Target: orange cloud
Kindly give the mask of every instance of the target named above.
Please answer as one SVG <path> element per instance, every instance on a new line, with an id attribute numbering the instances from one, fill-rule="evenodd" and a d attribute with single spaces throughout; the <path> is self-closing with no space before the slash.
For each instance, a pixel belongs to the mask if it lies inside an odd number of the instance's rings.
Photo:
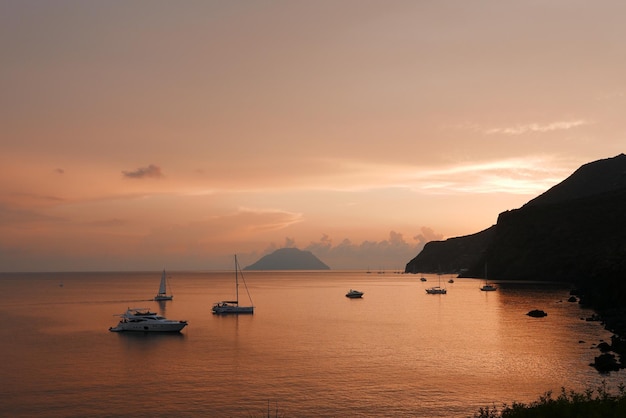
<path id="1" fill-rule="evenodd" d="M 533 133 L 537 132 L 542 133 L 561 130 L 567 130 L 590 124 L 591 123 L 581 118 L 580 120 L 564 121 L 555 122 L 547 124 L 531 123 L 523 125 L 517 125 L 513 127 L 501 128 L 494 128 L 486 130 L 485 133 L 489 135 L 495 134 L 514 135 L 521 135 L 527 133 Z"/>

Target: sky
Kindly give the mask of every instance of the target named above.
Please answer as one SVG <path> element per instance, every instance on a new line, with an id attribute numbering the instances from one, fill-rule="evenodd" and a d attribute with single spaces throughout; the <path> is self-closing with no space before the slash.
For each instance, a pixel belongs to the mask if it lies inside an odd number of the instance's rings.
<path id="1" fill-rule="evenodd" d="M 277 248 L 294 247 L 311 251 L 333 269 L 402 270 L 428 241 L 476 233 L 496 223 L 499 212 L 517 208 L 566 178 L 582 164 L 626 152 L 626 24 L 626 3 L 621 0 L 592 2 L 579 0 L 523 1 L 320 0 L 120 1 L 116 2 L 0 0 L 0 271 L 33 271 L 214 270 L 231 268 L 234 253 L 244 267 Z"/>

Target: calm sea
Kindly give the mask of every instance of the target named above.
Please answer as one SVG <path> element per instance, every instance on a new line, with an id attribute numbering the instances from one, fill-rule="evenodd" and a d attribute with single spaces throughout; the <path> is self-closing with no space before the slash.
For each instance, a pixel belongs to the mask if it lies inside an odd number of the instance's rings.
<path id="1" fill-rule="evenodd" d="M 1 368 L 0 415 L 15 417 L 209 416 L 260 417 L 269 415 L 285 417 L 336 417 L 359 416 L 388 417 L 470 417 L 479 407 L 515 401 L 528 402 L 549 390 L 596 388 L 603 379 L 614 389 L 624 378 L 618 373 L 603 377 L 588 365 L 600 352 L 591 346 L 611 336 L 597 323 L 580 320 L 592 313 L 568 301 L 568 289 L 560 287 L 504 285 L 496 292 L 480 292 L 478 280 L 460 279 L 447 285 L 448 295 L 426 295 L 424 288 L 438 284 L 436 275 L 423 284 L 416 275 L 353 272 L 249 272 L 244 275 L 256 309 L 254 316 L 213 316 L 211 303 L 234 297 L 234 275 L 230 272 L 170 272 L 174 301 L 157 303 L 150 300 L 157 292 L 161 272 L 146 273 L 90 273 L 0 274 Z M 172 319 L 188 319 L 189 326 L 177 335 L 126 334 L 107 331 L 127 307 L 147 307 Z M 549 312 L 546 318 L 530 318 L 524 314 L 535 307 Z M 351 288 L 366 292 L 362 299 L 350 300 L 343 295 Z"/>

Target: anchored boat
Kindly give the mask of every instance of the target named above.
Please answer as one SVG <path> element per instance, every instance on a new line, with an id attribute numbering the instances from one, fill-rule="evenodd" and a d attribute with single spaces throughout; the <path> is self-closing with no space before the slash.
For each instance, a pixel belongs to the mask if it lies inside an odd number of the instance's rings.
<path id="1" fill-rule="evenodd" d="M 179 332 L 187 325 L 187 321 L 181 320 L 170 320 L 156 313 L 152 312 L 145 308 L 128 308 L 127 311 L 119 315 L 120 321 L 116 327 L 110 327 L 108 331 L 115 332 L 131 331 L 138 332 Z"/>
<path id="2" fill-rule="evenodd" d="M 232 301 L 221 301 L 214 304 L 211 311 L 215 314 L 254 314 L 254 306 L 252 306 L 252 301 L 244 278 L 239 266 L 236 254 L 235 256 L 235 272 L 236 294 L 236 299 Z M 239 306 L 239 294 L 238 290 L 239 284 L 239 277 L 240 275 L 243 282 L 250 301 L 250 306 Z"/>
<path id="3" fill-rule="evenodd" d="M 166 278 L 166 273 L 165 268 L 162 273 L 159 290 L 157 294 L 154 299 L 156 301 L 161 301 L 172 300 L 173 298 L 173 294 L 167 295 L 166 286 L 167 283 Z"/>

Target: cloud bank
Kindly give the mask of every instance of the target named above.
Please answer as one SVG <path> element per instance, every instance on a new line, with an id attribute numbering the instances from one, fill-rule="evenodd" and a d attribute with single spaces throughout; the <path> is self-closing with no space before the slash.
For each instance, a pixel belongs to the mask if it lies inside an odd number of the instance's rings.
<path id="1" fill-rule="evenodd" d="M 367 240 L 357 244 L 346 237 L 336 243 L 329 235 L 325 234 L 317 241 L 313 241 L 305 246 L 298 246 L 295 237 L 286 237 L 284 243 L 280 244 L 271 243 L 259 256 L 266 255 L 280 248 L 290 248 L 294 247 L 309 251 L 333 269 L 355 269 L 388 270 L 404 270 L 405 265 L 422 250 L 425 244 L 430 241 L 443 239 L 443 235 L 435 233 L 431 228 L 422 227 L 419 233 L 412 237 L 412 241 L 408 242 L 401 233 L 390 231 L 388 239 L 380 241 L 371 241 Z M 254 258 L 256 254 L 249 254 L 248 257 Z"/>

